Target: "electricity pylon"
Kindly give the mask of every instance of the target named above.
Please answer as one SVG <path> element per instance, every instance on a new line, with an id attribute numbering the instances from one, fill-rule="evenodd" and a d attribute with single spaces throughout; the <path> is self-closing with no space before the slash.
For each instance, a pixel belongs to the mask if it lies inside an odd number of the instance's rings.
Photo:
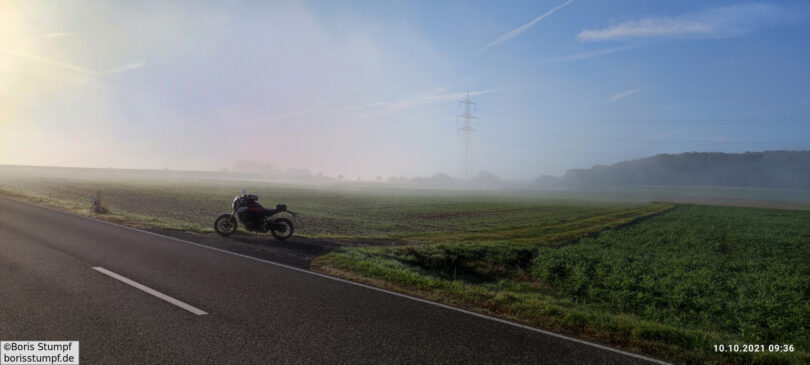
<path id="1" fill-rule="evenodd" d="M 465 181 L 469 180 L 468 172 L 469 164 L 469 155 L 468 151 L 469 145 L 469 136 L 470 132 L 474 131 L 470 124 L 470 119 L 478 119 L 470 113 L 470 106 L 477 110 L 477 104 L 470 100 L 469 91 L 467 93 L 466 99 L 459 101 L 459 106 L 464 103 L 465 107 L 465 113 L 457 115 L 457 121 L 459 117 L 464 119 L 464 126 L 458 129 L 459 131 L 464 133 L 465 164 L 464 168 L 465 172 Z"/>

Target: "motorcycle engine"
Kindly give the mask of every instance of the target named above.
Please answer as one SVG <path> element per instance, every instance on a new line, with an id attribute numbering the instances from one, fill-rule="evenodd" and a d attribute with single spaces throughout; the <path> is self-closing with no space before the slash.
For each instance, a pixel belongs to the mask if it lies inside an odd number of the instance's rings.
<path id="1" fill-rule="evenodd" d="M 250 231 L 254 231 L 264 233 L 268 231 L 268 228 L 265 219 L 263 219 L 263 216 L 250 212 L 245 212 L 240 215 L 240 219 L 243 223 L 246 229 Z"/>

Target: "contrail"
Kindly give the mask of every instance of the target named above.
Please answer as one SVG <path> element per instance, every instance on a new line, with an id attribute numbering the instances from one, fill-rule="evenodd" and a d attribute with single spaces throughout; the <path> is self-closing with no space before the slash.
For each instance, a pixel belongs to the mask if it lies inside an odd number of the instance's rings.
<path id="1" fill-rule="evenodd" d="M 104 74 L 91 70 L 68 64 L 54 61 L 48 59 L 33 55 L 10 50 L 0 48 L 0 52 L 6 53 L 20 57 L 29 59 L 48 64 L 58 67 L 79 72 L 99 77 L 106 77 Z"/>
<path id="2" fill-rule="evenodd" d="M 617 47 L 607 48 L 589 52 L 575 54 L 549 59 L 549 61 L 565 61 L 585 59 L 619 52 L 644 46 L 640 44 L 633 44 Z"/>
<path id="3" fill-rule="evenodd" d="M 642 88 L 634 88 L 636 89 L 632 89 L 616 93 L 608 98 L 607 101 L 613 102 L 618 101 L 627 97 L 644 89 Z"/>
<path id="4" fill-rule="evenodd" d="M 123 72 L 128 70 L 137 69 L 144 67 L 146 64 L 143 60 L 125 65 L 123 66 L 118 67 L 108 70 L 102 72 L 106 74 L 111 74 Z"/>
<path id="5" fill-rule="evenodd" d="M 129 70 L 142 68 L 147 64 L 143 61 L 135 62 L 111 69 L 102 71 L 96 71 L 65 63 L 55 61 L 34 55 L 11 50 L 0 48 L 0 52 L 10 54 L 15 56 L 32 60 L 69 70 L 75 71 L 89 75 L 95 76 L 108 79 L 111 79 L 109 75 L 123 72 Z"/>
<path id="6" fill-rule="evenodd" d="M 515 29 L 507 33 L 495 40 L 491 42 L 479 50 L 475 53 L 476 55 L 481 53 L 487 49 L 493 46 L 504 42 L 510 39 L 519 35 L 527 30 L 535 24 L 541 20 L 574 1 L 575 0 L 567 0 L 566 2 L 554 8 L 534 19 L 530 22 Z"/>

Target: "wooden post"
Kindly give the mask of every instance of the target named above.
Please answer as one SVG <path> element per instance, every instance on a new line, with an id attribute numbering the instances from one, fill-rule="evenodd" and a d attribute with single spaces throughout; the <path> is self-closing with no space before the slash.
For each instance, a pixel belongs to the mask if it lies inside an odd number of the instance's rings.
<path id="1" fill-rule="evenodd" d="M 94 210 L 98 213 L 104 213 L 104 210 L 102 202 L 102 196 L 101 191 L 96 191 L 93 196 L 92 199 Z"/>

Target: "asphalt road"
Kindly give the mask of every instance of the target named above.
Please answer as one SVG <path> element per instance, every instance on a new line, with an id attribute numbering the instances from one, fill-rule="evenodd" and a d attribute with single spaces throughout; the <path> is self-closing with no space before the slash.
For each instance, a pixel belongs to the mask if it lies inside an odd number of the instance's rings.
<path id="1" fill-rule="evenodd" d="M 0 198 L 0 340 L 80 340 L 80 360 L 87 364 L 106 363 L 229 363 L 252 364 L 281 363 L 502 363 L 615 364 L 650 363 L 644 358 L 533 330 L 379 290 L 206 247 L 11 200 Z M 188 307 L 183 308 L 102 272 L 128 279 Z M 205 312 L 204 316 L 193 313 L 189 308 Z"/>

